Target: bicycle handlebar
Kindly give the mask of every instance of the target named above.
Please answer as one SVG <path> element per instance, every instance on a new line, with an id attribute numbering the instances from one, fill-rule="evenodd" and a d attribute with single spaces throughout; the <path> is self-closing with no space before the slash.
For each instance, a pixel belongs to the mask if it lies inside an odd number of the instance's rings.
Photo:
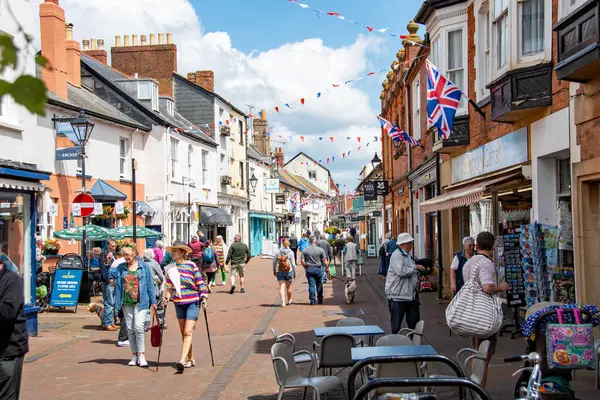
<path id="1" fill-rule="evenodd" d="M 511 362 L 516 362 L 524 360 L 527 357 L 525 356 L 520 355 L 516 356 L 506 357 L 504 359 L 504 362 L 510 363 Z"/>

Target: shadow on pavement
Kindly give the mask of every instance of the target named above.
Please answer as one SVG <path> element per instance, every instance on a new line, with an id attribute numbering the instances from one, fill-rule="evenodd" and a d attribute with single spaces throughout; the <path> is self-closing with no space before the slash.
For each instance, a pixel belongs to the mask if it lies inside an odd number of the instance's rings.
<path id="1" fill-rule="evenodd" d="M 88 360 L 79 362 L 78 364 L 85 364 L 94 363 L 102 365 L 111 364 L 119 365 L 128 366 L 129 359 L 94 359 L 92 360 Z M 160 362 L 158 367 L 169 367 L 175 370 L 174 363 L 170 362 Z M 154 370 L 156 369 L 156 362 L 148 359 L 149 369 Z"/>

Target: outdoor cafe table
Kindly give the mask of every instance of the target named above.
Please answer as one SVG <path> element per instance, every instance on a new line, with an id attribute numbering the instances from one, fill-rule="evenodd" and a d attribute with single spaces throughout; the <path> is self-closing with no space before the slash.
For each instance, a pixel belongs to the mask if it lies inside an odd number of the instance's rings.
<path id="1" fill-rule="evenodd" d="M 355 347 L 351 349 L 352 361 L 357 362 L 370 357 L 391 356 L 423 356 L 438 355 L 438 352 L 430 345 L 404 345 L 402 346 L 389 346 L 367 347 Z"/>
<path id="2" fill-rule="evenodd" d="M 332 334 L 349 334 L 353 336 L 369 336 L 371 343 L 373 336 L 378 335 L 382 335 L 385 333 L 379 326 L 375 325 L 364 325 L 362 326 L 349 326 L 327 327 L 322 327 L 314 328 L 314 332 L 317 337 L 323 337 Z"/>

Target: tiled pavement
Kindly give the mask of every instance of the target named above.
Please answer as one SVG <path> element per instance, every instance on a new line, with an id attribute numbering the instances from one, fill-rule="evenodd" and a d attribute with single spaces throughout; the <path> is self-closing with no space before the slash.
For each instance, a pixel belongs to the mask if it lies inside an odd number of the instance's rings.
<path id="1" fill-rule="evenodd" d="M 272 341 L 271 326 L 281 333 L 288 332 L 295 334 L 298 349 L 311 349 L 315 338 L 311 328 L 327 325 L 334 325 L 341 315 L 325 316 L 323 311 L 362 310 L 365 314 L 360 316 L 368 324 L 377 324 L 389 333 L 389 316 L 382 292 L 384 281 L 375 274 L 376 262 L 370 259 L 363 269 L 363 275 L 357 278 L 358 287 L 355 303 L 350 306 L 344 305 L 343 284 L 339 279 L 325 285 L 325 301 L 323 306 L 309 306 L 306 279 L 301 275 L 294 284 L 294 305 L 280 309 L 277 293 L 277 284 L 272 274 L 271 260 L 254 258 L 248 267 L 247 293 L 230 295 L 225 287 L 218 287 L 209 302 L 209 319 L 216 366 L 211 368 L 204 319 L 199 319 L 194 338 L 194 346 L 198 367 L 186 370 L 183 375 L 174 374 L 173 364 L 179 356 L 180 339 L 172 306 L 168 310 L 169 329 L 165 331 L 165 338 L 159 370 L 155 372 L 157 349 L 147 348 L 147 357 L 152 367 L 148 370 L 126 366 L 130 356 L 128 349 L 114 347 L 116 334 L 96 329 L 97 318 L 81 308 L 77 314 L 43 314 L 40 323 L 68 323 L 59 329 L 44 329 L 40 337 L 30 339 L 31 350 L 24 368 L 22 399 L 95 399 L 139 397 L 145 399 L 249 399 L 258 400 L 275 399 L 277 390 L 269 353 Z M 468 345 L 466 339 L 448 335 L 444 322 L 444 306 L 436 302 L 436 293 L 423 295 L 422 319 L 426 320 L 425 337 L 442 354 L 453 357 L 457 350 Z M 500 338 L 497 354 L 492 363 L 488 388 L 494 399 L 510 399 L 515 379 L 510 376 L 516 366 L 502 363 L 502 357 L 524 352 L 524 339 Z M 593 373 L 581 370 L 574 385 L 580 399 L 597 399 L 600 392 L 593 390 Z M 286 391 L 285 399 L 301 398 L 301 391 Z M 341 399 L 341 394 L 335 393 L 330 399 Z M 451 392 L 445 392 L 445 398 L 454 398 Z"/>

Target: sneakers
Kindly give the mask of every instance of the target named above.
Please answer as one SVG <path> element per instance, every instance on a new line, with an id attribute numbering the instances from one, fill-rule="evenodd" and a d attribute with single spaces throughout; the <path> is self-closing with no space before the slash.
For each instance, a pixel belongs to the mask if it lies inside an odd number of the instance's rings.
<path id="1" fill-rule="evenodd" d="M 138 365 L 141 367 L 148 367 L 148 364 L 146 360 L 144 355 L 141 355 L 137 357 Z"/>
<path id="2" fill-rule="evenodd" d="M 134 355 L 131 360 L 128 364 L 130 366 L 134 366 L 138 365 L 138 356 L 136 355 Z"/>
<path id="3" fill-rule="evenodd" d="M 222 282 L 218 285 L 222 286 L 226 286 L 226 283 L 224 282 Z"/>
<path id="4" fill-rule="evenodd" d="M 240 293 L 245 293 L 245 289 L 243 288 L 241 288 L 240 291 Z"/>
<path id="5" fill-rule="evenodd" d="M 118 341 L 116 345 L 118 347 L 129 347 L 130 345 L 130 344 L 129 340 L 124 340 L 126 341 Z"/>
<path id="6" fill-rule="evenodd" d="M 229 292 L 229 294 L 233 294 L 235 291 L 235 286 L 232 286 Z"/>

